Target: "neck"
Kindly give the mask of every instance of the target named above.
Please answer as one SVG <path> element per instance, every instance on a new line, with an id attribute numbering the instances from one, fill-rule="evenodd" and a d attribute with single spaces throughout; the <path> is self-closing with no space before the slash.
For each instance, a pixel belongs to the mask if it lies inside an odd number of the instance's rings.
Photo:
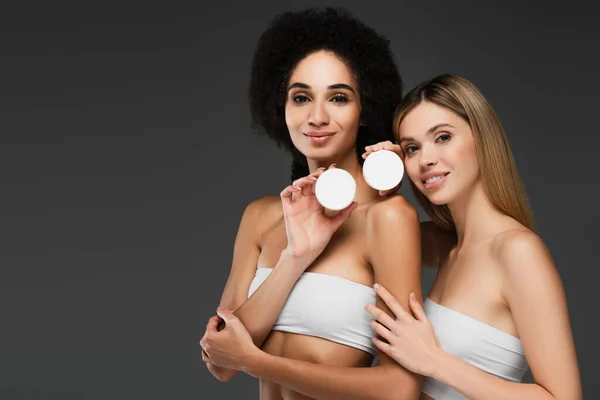
<path id="1" fill-rule="evenodd" d="M 456 229 L 459 250 L 463 246 L 467 246 L 486 239 L 494 235 L 497 230 L 497 225 L 493 223 L 504 216 L 491 202 L 480 180 L 478 181 L 473 188 L 466 193 L 460 198 L 448 204 Z"/>
<path id="2" fill-rule="evenodd" d="M 378 198 L 378 192 L 370 187 L 366 182 L 363 176 L 362 167 L 358 161 L 355 148 L 352 148 L 348 153 L 334 159 L 321 159 L 317 160 L 311 159 L 307 159 L 309 170 L 311 174 L 321 167 L 326 168 L 335 163 L 337 168 L 343 169 L 352 175 L 357 185 L 355 200 L 359 205 L 370 202 Z"/>

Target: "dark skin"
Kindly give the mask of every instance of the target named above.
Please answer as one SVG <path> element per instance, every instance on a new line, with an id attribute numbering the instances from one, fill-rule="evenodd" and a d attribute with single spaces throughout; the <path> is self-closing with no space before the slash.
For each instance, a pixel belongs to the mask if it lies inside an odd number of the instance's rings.
<path id="1" fill-rule="evenodd" d="M 297 361 L 292 370 L 276 367 L 273 372 L 285 372 L 279 377 L 268 373 L 260 379 L 260 400 L 294 400 L 348 398 L 381 398 L 381 387 L 391 394 L 398 394 L 398 383 L 402 382 L 402 395 L 406 398 L 416 398 L 420 385 L 420 377 L 405 370 L 387 356 L 379 357 L 378 367 L 368 368 L 373 360 L 372 352 L 315 337 L 271 330 L 295 283 L 305 271 L 335 276 L 370 287 L 376 280 L 382 282 L 399 298 L 407 298 L 410 291 L 420 291 L 420 240 L 418 214 L 400 195 L 382 197 L 365 182 L 356 152 L 356 142 L 361 120 L 361 99 L 358 84 L 353 73 L 339 57 L 328 51 L 318 51 L 306 56 L 294 69 L 289 79 L 285 111 L 285 121 L 291 140 L 298 151 L 305 155 L 310 175 L 298 179 L 277 197 L 265 197 L 250 204 L 245 210 L 236 239 L 231 270 L 220 304 L 231 309 L 250 335 L 250 343 L 276 359 Z M 355 203 L 332 217 L 326 215 L 314 195 L 313 188 L 318 176 L 332 163 L 351 174 L 356 182 Z M 252 295 L 247 295 L 258 268 L 272 268 L 271 272 Z M 228 380 L 235 372 L 215 368 L 214 363 L 208 363 L 209 369 L 219 380 Z M 211 339 L 207 337 L 204 346 L 210 346 Z M 315 375 L 315 366 L 324 373 Z M 226 326 L 222 333 L 231 332 Z"/>

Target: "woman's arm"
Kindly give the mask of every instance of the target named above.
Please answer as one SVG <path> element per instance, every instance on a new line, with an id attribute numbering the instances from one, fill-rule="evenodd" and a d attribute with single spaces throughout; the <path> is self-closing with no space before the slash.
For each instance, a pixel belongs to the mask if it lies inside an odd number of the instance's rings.
<path id="1" fill-rule="evenodd" d="M 575 347 L 570 325 L 566 299 L 563 286 L 550 255 L 540 238 L 535 234 L 523 231 L 507 233 L 497 248 L 496 257 L 505 277 L 504 294 L 517 328 L 535 383 L 531 384 L 511 383 L 491 376 L 471 366 L 452 357 L 444 357 L 438 373 L 440 380 L 449 384 L 466 396 L 475 400 L 500 399 L 559 400 L 582 399 L 581 385 Z"/>
<path id="2" fill-rule="evenodd" d="M 227 313 L 220 312 L 226 323 L 226 328 L 220 332 L 209 327 L 206 342 L 207 351 L 217 364 L 242 370 L 256 377 L 274 381 L 288 388 L 316 399 L 399 399 L 406 400 L 418 398 L 421 387 L 421 378 L 403 368 L 384 354 L 380 354 L 379 363 L 376 367 L 364 368 L 336 367 L 316 364 L 268 355 L 253 346 L 247 331 L 237 318 Z M 411 291 L 420 293 L 420 276 L 419 225 L 416 211 L 399 196 L 379 204 L 369 211 L 367 232 L 369 259 L 373 266 L 376 278 L 387 283 L 400 296 L 406 299 Z"/>
<path id="3" fill-rule="evenodd" d="M 510 382 L 493 376 L 445 352 L 435 344 L 433 331 L 419 303 L 414 299 L 410 304 L 417 321 L 401 308 L 393 305 L 394 299 L 380 289 L 380 293 L 395 310 L 396 320 L 382 321 L 391 331 L 381 333 L 391 344 L 377 343 L 378 347 L 412 370 L 429 376 L 450 386 L 472 400 L 578 400 L 582 398 L 580 378 L 574 343 L 571 331 L 565 296 L 561 281 L 549 254 L 539 237 L 532 233 L 521 231 L 507 234 L 495 251 L 495 255 L 504 275 L 504 295 L 516 324 L 535 383 L 531 384 Z"/>
<path id="4" fill-rule="evenodd" d="M 236 315 L 247 325 L 255 344 L 260 347 L 263 343 L 271 329 L 291 289 L 302 272 L 302 268 L 295 268 L 293 260 L 287 252 L 282 254 L 273 272 L 249 299 L 248 294 L 251 283 L 255 275 L 260 252 L 260 238 L 264 230 L 263 226 L 270 226 L 282 215 L 279 208 L 280 198 L 276 197 L 265 197 L 249 204 L 243 214 L 234 245 L 232 266 L 220 301 L 219 306 L 234 310 Z M 223 383 L 234 377 L 238 371 L 234 369 L 223 368 L 211 363 L 207 357 L 203 357 L 211 374 Z"/>
<path id="5" fill-rule="evenodd" d="M 210 321 L 204 341 L 204 347 L 214 363 L 225 368 L 243 371 L 255 377 L 277 382 L 283 386 L 316 399 L 327 400 L 397 400 L 416 399 L 420 390 L 420 384 L 415 386 L 413 380 L 398 376 L 395 365 L 355 368 L 331 366 L 275 356 L 266 353 L 255 346 L 248 332 L 238 318 L 226 309 L 218 309 L 218 319 L 214 318 Z M 225 321 L 225 329 L 218 331 L 219 318 Z"/>
<path id="6" fill-rule="evenodd" d="M 399 194 L 375 205 L 368 211 L 366 239 L 368 252 L 367 259 L 373 268 L 375 283 L 386 284 L 392 294 L 407 302 L 410 293 L 414 291 L 421 299 L 421 251 L 419 218 L 416 210 Z M 410 399 L 418 397 L 422 383 L 422 377 L 407 370 L 386 354 L 380 351 L 378 365 L 392 368 L 392 373 L 396 379 L 386 380 L 387 386 L 385 390 L 393 390 L 402 395 L 398 398 Z M 379 296 L 376 305 L 390 315 L 394 315 Z M 373 320 L 372 325 L 377 324 Z"/>
<path id="7" fill-rule="evenodd" d="M 235 241 L 231 269 L 219 305 L 233 310 L 243 323 L 247 325 L 255 344 L 260 347 L 268 335 L 289 293 L 303 270 L 288 253 L 283 251 L 272 273 L 250 298 L 248 298 L 249 289 L 256 272 L 257 264 L 260 254 L 260 239 L 265 229 L 273 224 L 281 216 L 280 203 L 280 197 L 265 197 L 249 204 L 243 214 Z M 218 380 L 225 382 L 232 378 L 238 371 L 219 367 L 207 361 L 207 368 Z"/>
<path id="8" fill-rule="evenodd" d="M 234 244 L 233 259 L 229 275 L 219 304 L 230 309 L 236 309 L 247 300 L 247 296 L 251 282 L 255 274 L 257 262 L 260 254 L 259 239 L 262 233 L 259 222 L 261 217 L 268 220 L 273 219 L 272 210 L 280 200 L 275 197 L 264 197 L 249 204 L 244 211 L 240 223 Z M 207 362 L 207 368 L 217 379 L 223 382 L 227 381 L 237 374 L 238 370 L 223 368 Z"/>
<path id="9" fill-rule="evenodd" d="M 223 293 L 221 305 L 235 310 L 234 313 L 247 328 L 255 344 L 260 347 L 269 334 L 295 283 L 304 271 L 324 249 L 335 231 L 349 218 L 356 206 L 354 203 L 331 218 L 325 216 L 313 192 L 313 186 L 317 179 L 326 169 L 322 168 L 310 175 L 297 180 L 281 192 L 280 199 L 286 226 L 287 244 L 272 272 L 254 293 L 248 298 L 249 287 L 255 273 L 260 252 L 260 238 L 264 229 L 257 223 L 260 217 L 263 226 L 271 226 L 281 214 L 281 209 L 276 208 L 273 198 L 263 200 L 248 207 L 242 219 L 234 250 L 234 258 L 230 275 Z M 209 365 L 209 369 L 220 381 L 228 380 L 236 373 L 223 371 Z"/>
<path id="10" fill-rule="evenodd" d="M 326 169 L 322 168 L 311 175 L 297 180 L 281 192 L 281 197 L 287 237 L 287 247 L 283 250 L 279 259 L 272 272 L 260 286 L 234 313 L 239 318 L 251 335 L 255 344 L 260 347 L 270 332 L 294 285 L 306 268 L 310 266 L 320 253 L 325 249 L 333 234 L 350 216 L 356 206 L 355 202 L 331 218 L 324 215 L 323 208 L 317 201 L 313 191 L 313 187 L 317 179 Z"/>

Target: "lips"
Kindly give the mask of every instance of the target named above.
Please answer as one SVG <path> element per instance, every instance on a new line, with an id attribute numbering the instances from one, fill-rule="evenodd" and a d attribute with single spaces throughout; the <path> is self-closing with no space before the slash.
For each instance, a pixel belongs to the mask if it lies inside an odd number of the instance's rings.
<path id="1" fill-rule="evenodd" d="M 308 132 L 303 134 L 310 139 L 313 143 L 317 144 L 321 144 L 326 142 L 333 137 L 336 133 L 337 132 L 314 131 L 316 132 Z"/>
<path id="2" fill-rule="evenodd" d="M 447 172 L 434 172 L 423 175 L 421 178 L 423 184 L 426 189 L 431 189 L 436 188 L 442 185 L 445 181 L 449 173 Z"/>
<path id="3" fill-rule="evenodd" d="M 447 174 L 440 174 L 442 175 L 437 175 L 428 179 L 423 182 L 426 184 L 428 184 L 433 183 L 444 178 Z"/>
<path id="4" fill-rule="evenodd" d="M 332 136 L 336 134 L 336 132 L 326 131 L 310 131 L 312 132 L 307 132 L 303 134 L 306 136 L 312 138 L 316 138 L 328 136 Z"/>

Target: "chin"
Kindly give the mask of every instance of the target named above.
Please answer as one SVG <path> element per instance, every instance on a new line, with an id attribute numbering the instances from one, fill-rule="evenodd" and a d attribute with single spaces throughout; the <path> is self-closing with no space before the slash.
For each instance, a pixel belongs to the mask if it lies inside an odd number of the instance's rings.
<path id="1" fill-rule="evenodd" d="M 439 191 L 434 193 L 428 194 L 426 195 L 427 199 L 433 204 L 437 206 L 440 206 L 445 205 L 451 202 L 452 200 L 452 196 L 448 194 L 443 193 L 443 191 Z"/>
<path id="2" fill-rule="evenodd" d="M 437 206 L 441 206 L 446 205 L 450 202 L 446 200 L 444 200 L 430 199 L 430 201 L 433 205 Z"/>
<path id="3" fill-rule="evenodd" d="M 333 147 L 323 147 L 319 148 L 304 148 L 299 150 L 304 154 L 307 159 L 318 161 L 326 161 L 330 160 L 335 159 L 339 152 Z"/>

